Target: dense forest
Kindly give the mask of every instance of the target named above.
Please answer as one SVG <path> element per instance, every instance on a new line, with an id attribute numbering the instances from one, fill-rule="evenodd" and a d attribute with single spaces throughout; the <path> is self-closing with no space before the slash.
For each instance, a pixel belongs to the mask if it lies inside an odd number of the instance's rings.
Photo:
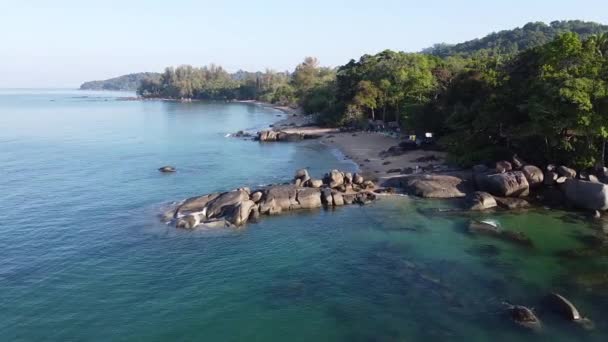
<path id="1" fill-rule="evenodd" d="M 125 75 L 105 80 L 91 81 L 83 83 L 80 87 L 81 90 L 101 90 L 124 91 L 136 91 L 141 85 L 142 80 L 149 79 L 158 81 L 160 77 L 160 73 L 145 72 L 137 73 Z"/>
<path id="2" fill-rule="evenodd" d="M 426 49 L 422 52 L 444 57 L 458 55 L 464 56 L 481 55 L 491 55 L 513 54 L 548 43 L 563 33 L 574 32 L 583 38 L 608 32 L 608 26 L 596 23 L 574 20 L 572 21 L 556 21 L 552 22 L 548 25 L 542 22 L 529 23 L 520 28 L 510 30 L 506 30 L 490 34 L 481 39 L 477 39 L 453 45 L 442 43 Z"/>
<path id="3" fill-rule="evenodd" d="M 604 140 L 608 137 L 608 38 L 606 34 L 590 35 L 568 32 L 557 35 L 546 43 L 523 49 L 518 45 L 517 53 L 504 52 L 441 56 L 435 54 L 386 51 L 373 55 L 366 55 L 337 68 L 322 67 L 316 58 L 308 57 L 291 72 L 276 72 L 271 70 L 255 73 L 239 72 L 237 78 L 216 65 L 199 68 L 188 66 L 166 69 L 159 79 L 145 79 L 137 92 L 144 97 L 190 98 L 223 100 L 250 99 L 301 107 L 307 114 L 315 114 L 320 124 L 365 127 L 372 120 L 391 122 L 405 133 L 434 132 L 440 139 L 440 145 L 449 151 L 455 162 L 466 165 L 515 153 L 537 162 L 563 162 L 585 167 L 604 159 Z M 580 31 L 585 25 L 579 22 L 565 22 L 551 27 L 566 27 L 571 24 Z M 594 32 L 598 24 L 588 24 L 588 32 Z"/>

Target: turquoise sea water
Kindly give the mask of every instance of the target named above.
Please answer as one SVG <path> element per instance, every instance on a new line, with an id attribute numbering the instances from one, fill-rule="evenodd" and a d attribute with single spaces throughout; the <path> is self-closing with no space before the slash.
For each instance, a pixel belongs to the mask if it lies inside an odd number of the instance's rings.
<path id="1" fill-rule="evenodd" d="M 165 203 L 208 192 L 290 180 L 296 168 L 307 167 L 317 176 L 331 168 L 351 169 L 355 166 L 319 143 L 266 144 L 225 137 L 228 132 L 265 127 L 277 119 L 278 111 L 246 104 L 116 101 L 116 97 L 130 94 L 54 90 L 1 90 L 0 95 L 0 341 L 107 341 L 111 340 L 292 341 L 540 341 L 606 341 L 608 333 L 608 260 L 604 249 L 605 227 L 578 214 L 539 209 L 523 213 L 497 213 L 462 215 L 436 212 L 436 207 L 450 207 L 452 203 L 406 198 L 383 198 L 370 206 L 299 212 L 268 218 L 239 230 L 183 231 L 162 224 L 156 216 Z M 597 325 L 594 331 L 586 332 L 546 311 L 540 303 L 542 296 L 555 289 L 573 300 Z M 496 220 L 505 229 L 525 232 L 535 243 L 532 249 L 464 233 L 471 218 Z M 545 324 L 539 335 L 515 327 L 504 315 L 503 300 L 534 307 Z M 155 170 L 165 164 L 176 165 L 178 173 L 166 175 Z M 580 249 L 589 255 L 577 258 L 565 256 L 564 250 Z"/>

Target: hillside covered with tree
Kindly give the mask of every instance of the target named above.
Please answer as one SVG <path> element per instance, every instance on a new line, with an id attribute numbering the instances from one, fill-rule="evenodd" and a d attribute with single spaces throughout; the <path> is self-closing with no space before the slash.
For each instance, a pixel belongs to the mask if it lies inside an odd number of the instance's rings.
<path id="1" fill-rule="evenodd" d="M 515 53 L 459 55 L 443 57 L 424 53 L 407 53 L 387 50 L 374 55 L 365 55 L 337 68 L 322 67 L 316 58 L 308 57 L 291 72 L 275 72 L 271 70 L 255 73 L 239 72 L 237 77 L 214 65 L 198 68 L 187 66 L 169 68 L 158 78 L 143 81 L 137 93 L 144 97 L 185 98 L 216 100 L 253 99 L 301 108 L 308 114 L 315 114 L 320 124 L 365 128 L 373 120 L 380 120 L 398 127 L 405 133 L 435 132 L 441 146 L 450 152 L 453 160 L 463 165 L 505 157 L 513 153 L 519 153 L 532 161 L 541 163 L 554 162 L 586 167 L 604 160 L 605 141 L 608 137 L 608 34 L 586 35 L 569 32 L 558 35 L 547 43 Z"/>
<path id="2" fill-rule="evenodd" d="M 105 80 L 90 81 L 83 83 L 80 87 L 81 90 L 101 90 L 124 91 L 136 91 L 140 87 L 142 80 L 158 80 L 160 76 L 160 73 L 146 72 L 138 73 L 125 75 Z"/>
<path id="3" fill-rule="evenodd" d="M 492 33 L 484 37 L 453 45 L 442 43 L 426 49 L 422 52 L 442 57 L 452 56 L 456 55 L 469 56 L 477 54 L 490 55 L 496 55 L 513 54 L 549 43 L 559 35 L 569 32 L 574 32 L 583 38 L 608 32 L 608 26 L 592 22 L 587 22 L 576 20 L 570 21 L 554 21 L 549 24 L 541 22 L 532 22 L 518 28 Z"/>

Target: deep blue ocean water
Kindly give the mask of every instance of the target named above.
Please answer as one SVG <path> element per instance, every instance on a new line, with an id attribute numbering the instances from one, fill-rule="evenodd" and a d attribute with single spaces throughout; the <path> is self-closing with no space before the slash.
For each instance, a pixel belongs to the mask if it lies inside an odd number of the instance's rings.
<path id="1" fill-rule="evenodd" d="M 608 260 L 601 252 L 582 258 L 563 257 L 565 250 L 579 249 L 596 252 L 603 246 L 606 228 L 580 214 L 539 209 L 523 213 L 460 215 L 436 213 L 432 208 L 451 207 L 452 203 L 406 198 L 384 198 L 369 206 L 298 212 L 268 218 L 239 230 L 182 231 L 163 224 L 157 217 L 163 205 L 191 196 L 239 187 L 289 181 L 297 168 L 308 167 L 315 176 L 334 168 L 354 170 L 355 166 L 336 152 L 314 141 L 289 144 L 266 144 L 226 137 L 231 131 L 260 129 L 279 119 L 280 112 L 252 104 L 145 102 L 116 100 L 133 94 L 60 90 L 0 90 L 0 341 L 202 340 L 207 341 L 472 341 L 607 340 Z M 589 333 L 549 313 L 539 303 L 543 295 L 556 289 L 574 301 L 597 326 Z M 464 233 L 470 218 L 496 220 L 506 229 L 523 231 L 533 239 L 535 248 L 525 248 L 486 238 L 477 238 Z M 535 307 L 546 328 L 538 335 L 516 327 L 505 317 L 502 302 L 506 300 Z M 176 174 L 161 174 L 155 169 L 168 163 L 179 168 Z"/>

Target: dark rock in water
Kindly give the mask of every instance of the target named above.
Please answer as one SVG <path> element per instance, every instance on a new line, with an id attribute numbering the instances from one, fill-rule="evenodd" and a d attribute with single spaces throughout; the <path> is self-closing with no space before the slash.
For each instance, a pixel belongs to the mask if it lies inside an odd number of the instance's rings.
<path id="1" fill-rule="evenodd" d="M 171 166 L 164 166 L 160 168 L 157 170 L 163 173 L 171 173 L 176 172 L 176 168 Z"/>
<path id="2" fill-rule="evenodd" d="M 246 132 L 242 130 L 239 131 L 231 135 L 234 137 L 239 138 L 249 138 L 253 137 L 253 134 Z"/>
<path id="3" fill-rule="evenodd" d="M 512 320 L 517 324 L 522 327 L 536 331 L 540 331 L 542 328 L 542 323 L 530 308 L 524 306 L 518 305 L 512 305 L 508 304 L 508 311 Z"/>
<path id="4" fill-rule="evenodd" d="M 471 248 L 467 250 L 468 253 L 479 256 L 486 257 L 492 257 L 500 255 L 501 251 L 497 246 L 488 244 L 477 246 Z"/>
<path id="5" fill-rule="evenodd" d="M 495 197 L 495 200 L 499 207 L 510 210 L 521 209 L 529 208 L 531 206 L 529 202 L 525 200 L 520 198 L 500 197 Z"/>
<path id="6" fill-rule="evenodd" d="M 557 293 L 552 293 L 543 298 L 543 304 L 553 311 L 561 315 L 568 320 L 579 324 L 585 329 L 590 330 L 594 328 L 593 322 L 587 318 L 583 317 L 578 310 L 569 300 Z"/>
<path id="7" fill-rule="evenodd" d="M 515 232 L 511 231 L 503 230 L 496 224 L 492 222 L 488 221 L 478 221 L 474 220 L 469 223 L 468 230 L 469 233 L 479 235 L 484 235 L 494 237 L 504 241 L 512 242 L 522 246 L 529 247 L 533 247 L 533 242 L 524 233 L 520 232 Z"/>
<path id="8" fill-rule="evenodd" d="M 468 233 L 479 234 L 496 236 L 500 235 L 501 231 L 497 225 L 493 222 L 481 221 L 473 220 L 475 221 L 470 222 L 468 228 Z"/>
<path id="9" fill-rule="evenodd" d="M 522 246 L 527 247 L 532 247 L 533 243 L 531 239 L 523 233 L 522 232 L 506 231 L 502 231 L 499 237 L 504 240 L 507 241 L 513 242 Z"/>
<path id="10" fill-rule="evenodd" d="M 390 161 L 386 161 L 381 164 L 383 165 L 388 165 L 392 163 Z"/>
<path id="11" fill-rule="evenodd" d="M 398 168 L 393 168 L 395 169 L 390 169 L 386 172 L 390 174 L 391 173 L 401 173 L 402 171 L 402 169 Z"/>

